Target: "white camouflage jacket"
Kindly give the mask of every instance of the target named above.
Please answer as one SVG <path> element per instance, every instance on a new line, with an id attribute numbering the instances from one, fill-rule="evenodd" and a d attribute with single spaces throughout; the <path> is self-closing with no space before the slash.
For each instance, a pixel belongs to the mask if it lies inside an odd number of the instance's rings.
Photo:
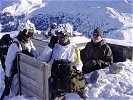
<path id="1" fill-rule="evenodd" d="M 71 44 L 67 45 L 68 46 L 63 46 L 58 43 L 57 43 L 53 49 L 53 50 L 48 46 L 45 47 L 45 49 L 42 54 L 40 58 L 41 60 L 47 62 L 48 62 L 51 66 L 54 60 L 64 59 L 74 62 L 76 69 L 82 71 L 82 66 L 83 66 L 82 62 L 80 58 L 80 51 L 79 50 L 75 45 Z"/>
<path id="2" fill-rule="evenodd" d="M 14 41 L 17 41 L 19 44 L 19 48 L 17 44 L 18 43 L 12 43 L 9 48 L 7 54 L 5 62 L 6 68 L 5 73 L 6 71 L 6 76 L 9 77 L 11 76 L 13 66 L 13 62 L 16 57 L 17 53 L 17 52 L 22 51 L 22 48 L 17 38 L 15 38 Z M 30 39 L 28 43 L 25 44 L 27 45 L 25 45 L 29 52 L 31 52 L 34 56 L 35 58 L 37 56 L 36 49 L 33 44 L 31 40 Z"/>

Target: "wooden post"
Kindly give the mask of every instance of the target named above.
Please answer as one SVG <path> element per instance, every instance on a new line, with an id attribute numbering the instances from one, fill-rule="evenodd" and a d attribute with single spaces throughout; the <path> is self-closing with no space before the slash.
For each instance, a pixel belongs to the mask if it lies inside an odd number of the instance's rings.
<path id="1" fill-rule="evenodd" d="M 130 61 L 133 61 L 133 47 L 129 47 L 127 53 L 128 51 L 128 58 L 132 60 Z"/>

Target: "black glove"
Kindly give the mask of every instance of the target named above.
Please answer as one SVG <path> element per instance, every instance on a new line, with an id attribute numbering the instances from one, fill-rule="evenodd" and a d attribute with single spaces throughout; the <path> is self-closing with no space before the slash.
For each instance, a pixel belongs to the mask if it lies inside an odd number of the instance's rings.
<path id="1" fill-rule="evenodd" d="M 89 60 L 91 61 L 87 61 L 85 65 L 88 66 L 93 67 L 97 64 L 96 60 Z"/>
<path id="2" fill-rule="evenodd" d="M 49 36 L 45 34 L 44 37 L 45 35 L 46 39 L 50 37 Z"/>
<path id="3" fill-rule="evenodd" d="M 22 50 L 22 54 L 23 53 L 29 56 L 33 57 L 35 56 L 31 53 L 26 49 L 27 50 Z"/>
<path id="4" fill-rule="evenodd" d="M 47 45 L 52 49 L 53 49 L 55 45 L 58 41 L 58 37 L 56 36 L 52 36 L 49 44 Z"/>
<path id="5" fill-rule="evenodd" d="M 10 84 L 9 84 L 7 89 L 6 91 L 6 95 L 7 97 L 10 93 L 11 81 Z M 5 85 L 6 87 L 9 81 L 10 77 L 5 76 L 4 83 L 5 81 Z"/>

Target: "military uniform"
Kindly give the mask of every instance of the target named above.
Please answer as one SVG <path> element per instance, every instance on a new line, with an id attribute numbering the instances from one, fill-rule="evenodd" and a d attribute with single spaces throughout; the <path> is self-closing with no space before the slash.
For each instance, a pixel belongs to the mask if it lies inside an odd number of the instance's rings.
<path id="1" fill-rule="evenodd" d="M 91 39 L 91 42 L 88 42 L 86 46 L 82 51 L 81 49 L 81 59 L 83 63 L 83 69 L 82 69 L 84 73 L 89 73 L 95 70 L 97 70 L 105 67 L 111 64 L 112 62 L 113 64 L 113 57 L 111 49 L 105 42 L 104 40 L 101 41 L 97 43 L 94 43 Z"/>

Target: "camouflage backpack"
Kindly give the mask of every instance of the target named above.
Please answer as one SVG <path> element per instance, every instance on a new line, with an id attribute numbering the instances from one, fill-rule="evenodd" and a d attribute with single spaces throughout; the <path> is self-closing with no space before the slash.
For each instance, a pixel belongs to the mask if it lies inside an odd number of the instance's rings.
<path id="1" fill-rule="evenodd" d="M 0 58 L 3 69 L 5 70 L 5 57 L 7 54 L 9 46 L 12 44 L 13 40 L 10 36 L 10 34 L 5 34 L 5 36 L 4 34 L 0 40 Z"/>
<path id="2" fill-rule="evenodd" d="M 77 71 L 75 67 L 73 62 L 66 60 L 63 59 L 59 60 L 55 60 L 52 65 L 51 73 L 52 79 L 53 77 L 55 87 L 59 88 L 57 89 L 65 90 L 67 92 L 81 92 L 86 86 L 86 81 L 84 77 L 82 72 Z"/>

